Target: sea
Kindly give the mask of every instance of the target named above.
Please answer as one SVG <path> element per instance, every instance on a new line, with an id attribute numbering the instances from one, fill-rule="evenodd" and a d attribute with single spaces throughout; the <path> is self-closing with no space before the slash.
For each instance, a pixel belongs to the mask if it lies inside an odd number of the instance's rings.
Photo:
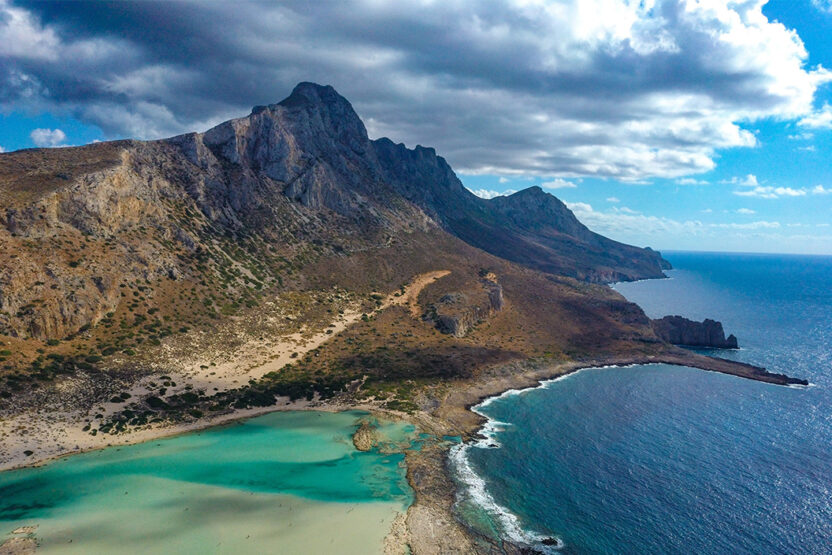
<path id="1" fill-rule="evenodd" d="M 488 417 L 483 440 L 454 447 L 451 458 L 462 490 L 456 509 L 461 518 L 484 534 L 505 537 L 552 552 L 612 554 L 637 553 L 832 553 L 832 257 L 786 255 L 664 252 L 673 266 L 668 279 L 616 284 L 614 288 L 654 318 L 674 313 L 693 319 L 713 318 L 738 337 L 741 350 L 699 352 L 751 363 L 811 381 L 809 388 L 776 386 L 696 369 L 660 364 L 583 370 L 532 389 L 511 392 L 487 400 L 474 409 Z"/>
<path id="2" fill-rule="evenodd" d="M 369 414 L 355 411 L 335 413 L 309 411 L 278 412 L 221 427 L 125 447 L 113 447 L 54 460 L 45 466 L 0 472 L 0 541 L 34 535 L 42 553 L 112 554 L 121 553 L 383 553 L 383 542 L 397 514 L 403 513 L 412 501 L 412 492 L 406 480 L 403 449 L 409 446 L 414 432 L 412 425 L 378 421 L 379 436 L 384 438 L 382 448 L 367 452 L 356 451 L 350 436 Z"/>

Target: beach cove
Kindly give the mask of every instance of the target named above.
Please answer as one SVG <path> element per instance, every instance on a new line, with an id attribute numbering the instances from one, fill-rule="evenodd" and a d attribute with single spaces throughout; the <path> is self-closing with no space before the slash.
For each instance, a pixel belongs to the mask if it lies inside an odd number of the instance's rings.
<path id="1" fill-rule="evenodd" d="M 37 547 L 40 553 L 168 552 L 191 553 L 275 551 L 285 553 L 338 551 L 384 553 L 386 537 L 413 499 L 405 477 L 402 449 L 413 436 L 413 427 L 400 423 L 378 423 L 376 432 L 381 444 L 368 452 L 357 451 L 351 436 L 369 414 L 359 411 L 332 412 L 299 411 L 274 413 L 214 429 L 123 447 L 114 447 L 58 459 L 43 466 L 0 473 L 0 530 L 3 540 L 12 539 L 21 547 Z"/>

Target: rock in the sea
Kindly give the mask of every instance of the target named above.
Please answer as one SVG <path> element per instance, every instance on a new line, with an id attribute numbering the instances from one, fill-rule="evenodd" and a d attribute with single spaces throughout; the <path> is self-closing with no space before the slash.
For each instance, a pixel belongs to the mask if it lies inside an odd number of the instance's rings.
<path id="1" fill-rule="evenodd" d="M 696 322 L 680 316 L 674 315 L 651 321 L 655 333 L 662 340 L 675 345 L 732 349 L 738 349 L 737 339 L 732 333 L 726 339 L 722 323 L 711 319 L 706 319 L 702 322 Z"/>
<path id="2" fill-rule="evenodd" d="M 361 424 L 352 437 L 353 444 L 358 451 L 366 452 L 370 450 L 378 443 L 377 430 L 368 420 L 363 420 Z"/>

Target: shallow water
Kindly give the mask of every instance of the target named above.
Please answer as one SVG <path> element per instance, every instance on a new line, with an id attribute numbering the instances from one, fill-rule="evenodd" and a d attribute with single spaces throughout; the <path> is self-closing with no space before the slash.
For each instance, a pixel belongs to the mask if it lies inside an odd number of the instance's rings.
<path id="1" fill-rule="evenodd" d="M 396 512 L 404 511 L 411 501 L 411 491 L 405 479 L 403 455 L 355 451 L 350 436 L 365 413 L 284 412 L 274 413 L 228 426 L 127 447 L 110 448 L 57 460 L 43 467 L 0 473 L 0 535 L 23 525 L 38 525 L 36 534 L 45 553 L 163 552 L 168 553 L 249 552 L 302 553 L 317 552 L 366 553 L 379 552 Z M 380 429 L 395 442 L 405 441 L 414 432 L 410 426 L 388 423 Z"/>
<path id="2" fill-rule="evenodd" d="M 652 318 L 672 313 L 699 319 L 710 317 L 722 320 L 728 332 L 737 334 L 743 350 L 716 354 L 766 366 L 772 370 L 810 379 L 814 387 L 800 389 L 780 387 L 698 370 L 661 365 L 583 371 L 543 387 L 495 399 L 479 409 L 491 418 L 495 448 L 469 446 L 457 454 L 483 483 L 471 489 L 460 511 L 484 530 L 513 532 L 530 541 L 553 534 L 561 538 L 566 553 L 684 553 L 688 552 L 825 553 L 832 549 L 832 276 L 832 258 L 670 253 L 672 279 L 616 285 L 617 289 L 644 308 Z"/>

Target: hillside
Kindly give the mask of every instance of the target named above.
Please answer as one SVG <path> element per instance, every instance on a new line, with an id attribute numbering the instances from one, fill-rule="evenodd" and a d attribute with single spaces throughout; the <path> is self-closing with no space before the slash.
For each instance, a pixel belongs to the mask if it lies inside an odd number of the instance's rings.
<path id="1" fill-rule="evenodd" d="M 115 435 L 155 434 L 158 427 L 191 425 L 285 402 L 337 400 L 405 411 L 430 411 L 448 388 L 520 366 L 542 368 L 604 360 L 667 358 L 776 381 L 751 369 L 704 361 L 661 341 L 641 309 L 598 282 L 660 276 L 665 263 L 656 252 L 619 244 L 591 232 L 558 200 L 536 188 L 486 202 L 466 191 L 445 161 L 428 148 L 407 149 L 384 139 L 372 141 L 349 103 L 329 87 L 303 83 L 283 101 L 211 129 L 158 141 L 122 141 L 67 148 L 0 153 L 0 340 L 0 433 L 21 441 L 0 450 L 6 463 L 25 450 L 43 454 L 64 444 L 56 434 L 74 433 L 74 443 L 93 447 Z"/>

